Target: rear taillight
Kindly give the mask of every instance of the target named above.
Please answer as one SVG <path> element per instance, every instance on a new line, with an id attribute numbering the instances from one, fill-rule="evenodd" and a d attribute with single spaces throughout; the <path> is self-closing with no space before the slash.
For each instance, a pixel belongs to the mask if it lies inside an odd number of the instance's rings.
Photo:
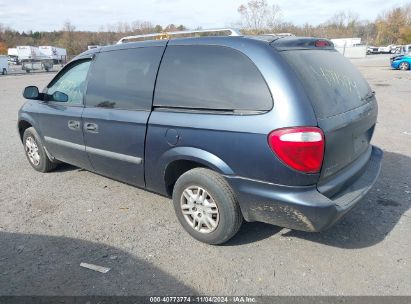
<path id="1" fill-rule="evenodd" d="M 332 45 L 327 41 L 325 40 L 316 40 L 315 43 L 315 47 L 328 47 Z"/>
<path id="2" fill-rule="evenodd" d="M 296 127 L 292 128 L 286 128 L 272 131 L 268 137 L 268 142 L 271 148 L 280 159 L 282 161 L 287 165 L 296 170 L 306 173 L 318 173 L 320 170 L 322 165 L 324 153 L 324 145 L 325 147 L 324 136 L 322 130 L 316 127 Z"/>

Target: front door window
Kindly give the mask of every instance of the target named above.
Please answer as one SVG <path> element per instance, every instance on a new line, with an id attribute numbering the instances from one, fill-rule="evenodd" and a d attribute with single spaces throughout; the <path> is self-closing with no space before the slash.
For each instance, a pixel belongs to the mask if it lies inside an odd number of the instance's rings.
<path id="1" fill-rule="evenodd" d="M 47 94 L 51 95 L 57 91 L 64 93 L 68 96 L 68 100 L 66 103 L 70 105 L 78 105 L 83 103 L 83 95 L 86 83 L 87 74 L 90 66 L 91 61 L 82 61 L 69 69 L 56 80 L 49 88 Z"/>

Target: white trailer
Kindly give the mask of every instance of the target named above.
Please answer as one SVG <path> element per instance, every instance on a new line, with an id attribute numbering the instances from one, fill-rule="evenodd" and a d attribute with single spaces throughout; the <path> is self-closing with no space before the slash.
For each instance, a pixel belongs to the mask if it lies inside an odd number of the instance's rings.
<path id="1" fill-rule="evenodd" d="M 331 39 L 334 45 L 335 49 L 348 58 L 363 58 L 366 56 L 367 52 L 367 47 L 366 45 L 362 45 L 361 40 L 361 38 L 339 38 L 337 39 Z"/>
<path id="2" fill-rule="evenodd" d="M 0 72 L 2 75 L 6 75 L 7 74 L 9 69 L 8 66 L 8 58 L 9 57 L 0 55 Z"/>
<path id="3" fill-rule="evenodd" d="M 30 46 L 16 46 L 19 59 L 19 61 L 23 62 L 26 61 L 38 60 L 47 59 L 45 55 L 43 55 L 38 47 Z"/>
<path id="4" fill-rule="evenodd" d="M 53 67 L 53 60 L 47 58 L 47 56 L 42 53 L 38 47 L 30 46 L 17 46 L 18 59 L 22 64 L 22 70 L 24 70 L 28 73 L 34 70 L 41 70 L 43 69 L 47 71 L 51 70 Z"/>
<path id="5" fill-rule="evenodd" d="M 39 46 L 40 51 L 49 59 L 52 59 L 56 64 L 59 63 L 65 63 L 67 59 L 67 53 L 66 49 L 52 46 Z"/>

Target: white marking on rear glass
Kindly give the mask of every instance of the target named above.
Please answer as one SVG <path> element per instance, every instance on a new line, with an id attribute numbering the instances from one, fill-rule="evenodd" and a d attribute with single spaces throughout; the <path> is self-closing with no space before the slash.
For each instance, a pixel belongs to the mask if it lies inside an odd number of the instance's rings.
<path id="1" fill-rule="evenodd" d="M 314 74 L 321 82 L 322 79 L 326 81 L 329 86 L 333 89 L 339 89 L 343 88 L 350 93 L 354 93 L 361 101 L 361 96 L 359 91 L 357 82 L 352 79 L 348 76 L 344 74 L 338 72 L 334 70 L 328 69 L 321 66 L 316 66 L 310 65 L 310 68 Z"/>

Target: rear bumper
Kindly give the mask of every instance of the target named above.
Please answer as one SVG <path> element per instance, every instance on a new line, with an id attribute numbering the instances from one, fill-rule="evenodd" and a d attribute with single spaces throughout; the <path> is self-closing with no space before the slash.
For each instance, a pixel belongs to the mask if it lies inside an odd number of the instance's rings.
<path id="1" fill-rule="evenodd" d="M 329 198 L 320 193 L 315 185 L 309 186 L 293 187 L 268 183 L 237 177 L 225 176 L 227 180 L 234 189 L 237 194 L 240 205 L 244 218 L 248 221 L 258 221 L 276 225 L 297 230 L 308 231 L 321 231 L 331 226 L 336 222 L 367 194 L 374 184 L 379 175 L 381 168 L 383 153 L 379 148 L 373 147 L 370 157 L 364 168 L 363 173 L 354 182 L 347 186 L 340 192 Z"/>

